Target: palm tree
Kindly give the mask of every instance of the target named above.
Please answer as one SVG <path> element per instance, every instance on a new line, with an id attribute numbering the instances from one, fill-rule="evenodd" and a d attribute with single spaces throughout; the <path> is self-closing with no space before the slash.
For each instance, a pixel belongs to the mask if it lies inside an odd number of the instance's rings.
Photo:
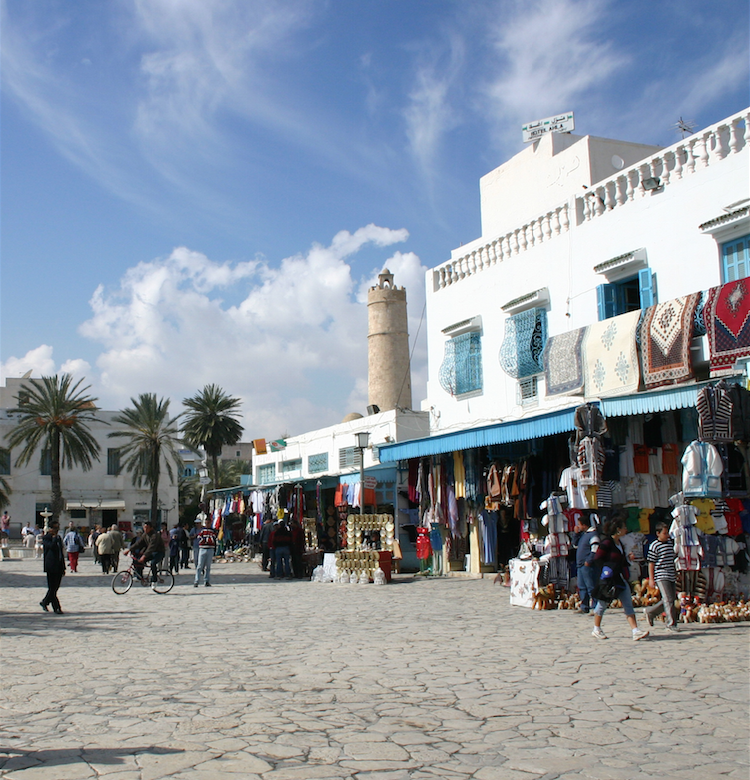
<path id="1" fill-rule="evenodd" d="M 135 398 L 131 398 L 132 408 L 126 408 L 112 418 L 114 423 L 123 426 L 123 430 L 114 431 L 109 434 L 109 438 L 123 438 L 128 440 L 120 449 L 121 462 L 124 469 L 132 474 L 132 484 L 140 486 L 143 482 L 151 488 L 151 519 L 156 524 L 158 515 L 159 485 L 161 470 L 163 464 L 171 481 L 174 482 L 174 465 L 181 465 L 181 459 L 176 447 L 181 444 L 177 422 L 179 417 L 169 419 L 169 399 L 158 399 L 154 393 L 144 393 Z"/>
<path id="2" fill-rule="evenodd" d="M 105 422 L 96 416 L 95 398 L 85 394 L 91 386 L 81 387 L 83 378 L 74 384 L 70 373 L 29 380 L 17 397 L 18 407 L 12 411 L 19 416 L 17 424 L 8 437 L 8 446 L 12 448 L 24 445 L 16 461 L 17 466 L 27 465 L 36 451 L 41 450 L 42 458 L 49 452 L 52 495 L 52 520 L 58 520 L 63 508 L 61 473 L 63 467 L 69 469 L 78 464 L 85 472 L 91 469 L 94 461 L 99 459 L 100 446 L 89 429 L 89 423 Z"/>
<path id="3" fill-rule="evenodd" d="M 217 385 L 209 384 L 193 397 L 183 400 L 183 405 L 188 408 L 182 428 L 186 443 L 195 448 L 203 447 L 212 461 L 212 474 L 214 478 L 214 489 L 219 487 L 217 478 L 220 474 L 218 462 L 223 446 L 235 444 L 240 440 L 243 429 L 237 418 L 239 414 L 240 399 L 229 396 Z"/>
<path id="4" fill-rule="evenodd" d="M 9 495 L 13 492 L 7 481 L 2 477 L 0 477 L 0 509 L 4 509 L 9 505 L 10 501 Z"/>
<path id="5" fill-rule="evenodd" d="M 226 488 L 240 485 L 241 475 L 251 473 L 248 461 L 234 460 L 228 460 L 222 461 L 218 464 L 218 474 L 215 478 L 212 464 L 209 468 L 209 475 L 215 488 Z"/>

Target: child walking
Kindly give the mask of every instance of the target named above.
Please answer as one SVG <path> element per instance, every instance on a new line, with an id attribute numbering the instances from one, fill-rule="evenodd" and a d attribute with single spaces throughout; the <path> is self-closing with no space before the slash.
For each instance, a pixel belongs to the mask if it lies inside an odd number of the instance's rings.
<path id="1" fill-rule="evenodd" d="M 671 632 L 677 632 L 675 600 L 676 594 L 676 577 L 674 545 L 665 522 L 656 522 L 655 529 L 657 538 L 649 547 L 647 558 L 649 569 L 649 587 L 658 587 L 662 598 L 657 604 L 644 608 L 644 615 L 649 626 L 653 626 L 654 618 L 664 611 L 666 618 L 666 629 Z"/>

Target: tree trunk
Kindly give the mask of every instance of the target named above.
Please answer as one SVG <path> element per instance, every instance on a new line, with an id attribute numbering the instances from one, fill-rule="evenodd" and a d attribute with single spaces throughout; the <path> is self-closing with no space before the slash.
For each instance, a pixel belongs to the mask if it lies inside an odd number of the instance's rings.
<path id="1" fill-rule="evenodd" d="M 50 442 L 51 477 L 52 503 L 51 509 L 52 515 L 47 522 L 56 521 L 60 522 L 60 516 L 63 509 L 63 501 L 61 489 L 60 439 L 59 431 L 55 431 Z"/>
<path id="2" fill-rule="evenodd" d="M 212 458 L 213 474 L 213 484 L 214 489 L 219 489 L 220 485 L 219 484 L 218 457 L 215 453 L 210 457 Z"/>
<path id="3" fill-rule="evenodd" d="M 152 477 L 151 514 L 151 520 L 155 529 L 160 529 L 160 525 L 158 519 L 158 512 L 160 469 L 160 449 L 158 446 L 153 449 L 151 468 Z"/>

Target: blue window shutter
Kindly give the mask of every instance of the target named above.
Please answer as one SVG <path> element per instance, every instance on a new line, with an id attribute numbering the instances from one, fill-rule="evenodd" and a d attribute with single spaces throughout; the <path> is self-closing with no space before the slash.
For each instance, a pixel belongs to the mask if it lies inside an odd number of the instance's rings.
<path id="1" fill-rule="evenodd" d="M 750 275 L 750 236 L 745 236 L 739 239 L 722 245 L 722 280 L 724 284 L 744 277 Z"/>
<path id="2" fill-rule="evenodd" d="M 638 273 L 641 310 L 654 305 L 656 302 L 655 297 L 654 280 L 654 276 L 650 268 L 640 269 Z"/>
<path id="3" fill-rule="evenodd" d="M 597 287 L 597 299 L 598 317 L 600 321 L 604 320 L 617 315 L 617 285 L 611 284 L 602 284 Z"/>

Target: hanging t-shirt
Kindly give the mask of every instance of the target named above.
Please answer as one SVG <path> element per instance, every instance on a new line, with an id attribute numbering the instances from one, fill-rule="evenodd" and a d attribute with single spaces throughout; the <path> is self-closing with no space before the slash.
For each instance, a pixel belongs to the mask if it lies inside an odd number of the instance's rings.
<path id="1" fill-rule="evenodd" d="M 570 467 L 562 471 L 560 479 L 559 486 L 566 491 L 568 498 L 568 507 L 578 509 L 586 509 L 590 508 L 586 499 L 585 492 L 579 482 L 578 474 L 580 470 Z"/>
<path id="2" fill-rule="evenodd" d="M 698 514 L 696 520 L 697 527 L 705 534 L 713 534 L 717 532 L 713 518 L 712 513 L 715 509 L 715 502 L 710 499 L 693 499 L 690 503 L 697 510 Z"/>

